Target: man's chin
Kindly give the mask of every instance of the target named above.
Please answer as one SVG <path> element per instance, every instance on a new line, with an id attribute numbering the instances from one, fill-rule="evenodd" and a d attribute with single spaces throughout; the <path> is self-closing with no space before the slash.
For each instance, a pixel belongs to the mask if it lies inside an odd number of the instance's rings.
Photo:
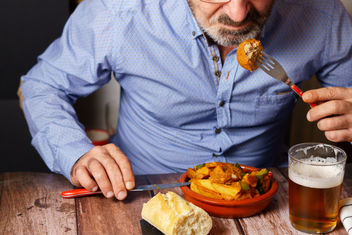
<path id="1" fill-rule="evenodd" d="M 239 44 L 243 41 L 247 39 L 249 37 L 246 35 L 240 35 L 222 34 L 218 34 L 214 35 L 210 34 L 209 35 L 213 40 L 213 41 L 217 43 L 218 45 L 227 47 L 228 46 L 235 46 Z"/>
<path id="2" fill-rule="evenodd" d="M 230 47 L 239 45 L 242 40 L 241 38 L 225 38 L 227 39 L 222 38 L 218 40 L 217 39 L 217 44 L 220 46 L 226 47 Z"/>

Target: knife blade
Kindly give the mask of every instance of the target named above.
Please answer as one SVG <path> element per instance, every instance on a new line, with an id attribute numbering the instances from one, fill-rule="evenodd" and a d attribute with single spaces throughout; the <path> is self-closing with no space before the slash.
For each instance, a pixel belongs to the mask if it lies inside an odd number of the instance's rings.
<path id="1" fill-rule="evenodd" d="M 182 183 L 177 183 L 161 184 L 141 185 L 135 187 L 134 189 L 128 191 L 143 191 L 154 190 L 171 188 L 180 187 L 190 185 L 190 182 L 186 182 Z M 76 189 L 62 192 L 61 195 L 64 198 L 73 198 L 85 196 L 100 194 L 102 194 L 102 192 L 100 191 L 90 191 L 84 188 L 79 188 L 81 189 Z"/>

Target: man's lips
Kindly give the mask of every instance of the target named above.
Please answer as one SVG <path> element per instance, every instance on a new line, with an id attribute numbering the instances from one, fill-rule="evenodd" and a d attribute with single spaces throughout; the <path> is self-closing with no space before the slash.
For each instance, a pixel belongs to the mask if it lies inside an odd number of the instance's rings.
<path id="1" fill-rule="evenodd" d="M 219 17 L 217 22 L 223 26 L 230 28 L 237 29 L 242 29 L 247 26 L 248 26 L 251 21 L 250 18 L 250 14 L 247 14 L 246 18 L 241 22 L 237 22 L 232 20 L 229 16 L 225 15 Z"/>
<path id="2" fill-rule="evenodd" d="M 220 23 L 221 25 L 226 27 L 227 28 L 228 28 L 236 30 L 240 30 L 246 27 L 250 24 L 250 21 L 245 21 L 247 22 L 244 22 L 240 24 L 235 26 L 230 24 L 224 24 Z"/>

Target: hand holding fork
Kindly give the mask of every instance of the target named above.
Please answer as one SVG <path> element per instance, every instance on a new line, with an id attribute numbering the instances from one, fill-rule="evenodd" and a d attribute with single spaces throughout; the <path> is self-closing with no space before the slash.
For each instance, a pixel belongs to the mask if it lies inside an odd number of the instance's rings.
<path id="1" fill-rule="evenodd" d="M 328 87 L 317 89 L 311 92 L 310 95 L 314 94 L 315 97 L 307 98 L 321 104 L 315 109 L 311 109 L 307 114 L 307 120 L 311 122 L 317 122 L 318 129 L 324 132 L 327 139 L 334 142 L 352 142 L 352 88 L 346 87 Z M 282 67 L 276 60 L 264 52 L 260 60 L 259 67 L 269 75 L 285 83 L 300 96 L 302 97 L 303 92 L 290 80 Z M 315 107 L 317 103 L 310 103 L 310 107 Z"/>
<path id="2" fill-rule="evenodd" d="M 301 90 L 290 80 L 285 71 L 278 61 L 263 51 L 262 56 L 258 59 L 257 64 L 259 67 L 261 69 L 266 73 L 272 77 L 287 84 L 293 91 L 301 97 L 302 97 L 303 91 Z M 314 107 L 317 105 L 314 103 L 309 103 L 310 107 Z"/>

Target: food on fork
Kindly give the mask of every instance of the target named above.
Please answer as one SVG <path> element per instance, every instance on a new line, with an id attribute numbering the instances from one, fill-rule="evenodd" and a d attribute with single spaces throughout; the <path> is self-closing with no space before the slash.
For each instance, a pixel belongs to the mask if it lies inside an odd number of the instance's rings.
<path id="1" fill-rule="evenodd" d="M 237 53 L 237 60 L 240 65 L 244 68 L 252 72 L 252 71 L 256 70 L 259 66 L 257 64 L 258 59 L 262 56 L 262 52 L 264 51 L 263 47 L 260 41 L 255 39 L 248 39 L 244 41 L 238 46 Z"/>
<path id="2" fill-rule="evenodd" d="M 170 235 L 182 234 L 183 235 L 201 235 L 208 234 L 212 227 L 212 218 L 202 209 L 185 200 L 180 196 L 173 192 L 170 191 L 165 194 L 159 193 L 143 205 L 142 214 L 142 218 L 151 224 L 165 234 Z"/>
<path id="3" fill-rule="evenodd" d="M 259 196 L 269 191 L 271 184 L 271 179 L 270 181 L 271 173 L 266 168 L 253 170 L 254 171 L 248 170 L 237 163 L 235 164 L 219 162 L 212 162 L 198 165 L 193 168 L 188 168 L 187 175 L 191 182 L 190 189 L 195 192 L 204 196 L 217 199 L 230 200 L 238 200 L 252 198 Z"/>

